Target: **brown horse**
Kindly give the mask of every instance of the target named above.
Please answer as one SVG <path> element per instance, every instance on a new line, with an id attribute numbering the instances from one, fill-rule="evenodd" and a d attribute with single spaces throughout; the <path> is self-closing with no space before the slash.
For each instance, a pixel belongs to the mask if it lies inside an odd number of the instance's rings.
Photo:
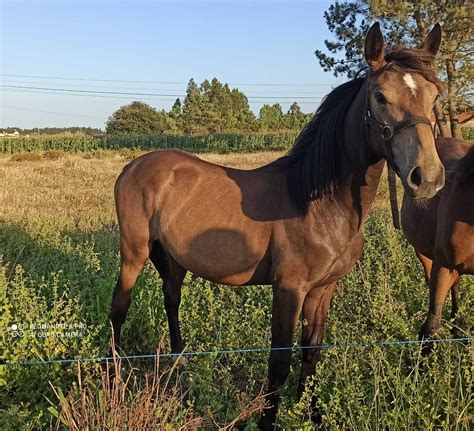
<path id="1" fill-rule="evenodd" d="M 337 280 L 345 275 L 360 256 L 363 246 L 361 228 L 376 194 L 385 158 L 398 170 L 407 192 L 418 198 L 430 198 L 444 185 L 444 170 L 435 149 L 429 116 L 438 93 L 438 82 L 432 64 L 440 43 L 441 31 L 438 24 L 430 33 L 420 49 L 398 48 L 385 52 L 383 37 L 378 24 L 373 24 L 366 37 L 365 57 L 370 68 L 367 76 L 357 78 L 336 88 L 328 95 L 287 156 L 255 170 L 246 171 L 214 165 L 181 151 L 157 151 L 141 156 L 126 166 L 116 182 L 115 193 L 120 232 L 121 269 L 112 303 L 111 317 L 116 342 L 120 343 L 120 329 L 129 307 L 131 290 L 147 259 L 151 260 L 162 277 L 166 311 L 169 325 L 172 352 L 179 353 L 184 348 L 178 318 L 182 283 L 187 270 L 207 280 L 230 285 L 273 284 L 272 335 L 268 377 L 269 385 L 268 406 L 259 423 L 261 429 L 274 429 L 281 388 L 290 370 L 292 338 L 301 312 L 303 317 L 302 346 L 318 346 L 322 342 L 324 325 Z M 320 349 L 304 349 L 298 391 L 303 392 L 306 378 L 313 373 Z"/>
<path id="2" fill-rule="evenodd" d="M 405 194 L 401 212 L 402 227 L 408 241 L 414 248 L 423 266 L 427 283 L 430 289 L 430 299 L 428 316 L 420 331 L 420 338 L 429 338 L 440 325 L 442 307 L 448 292 L 451 288 L 452 302 L 451 317 L 454 321 L 453 334 L 460 337 L 458 322 L 454 320 L 458 309 L 459 296 L 458 281 L 461 274 L 474 275 L 474 147 L 461 140 L 446 138 L 437 138 L 436 143 L 437 151 L 446 171 L 446 185 L 433 199 L 417 201 Z M 425 352 L 431 350 L 427 344 Z"/>

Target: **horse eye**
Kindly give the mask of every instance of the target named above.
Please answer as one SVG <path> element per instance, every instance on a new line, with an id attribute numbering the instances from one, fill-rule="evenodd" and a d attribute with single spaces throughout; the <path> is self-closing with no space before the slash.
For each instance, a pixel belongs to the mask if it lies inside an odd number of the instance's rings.
<path id="1" fill-rule="evenodd" d="M 378 92 L 375 94 L 375 98 L 378 103 L 382 105 L 384 105 L 388 102 L 387 101 L 385 97 L 382 93 Z"/>

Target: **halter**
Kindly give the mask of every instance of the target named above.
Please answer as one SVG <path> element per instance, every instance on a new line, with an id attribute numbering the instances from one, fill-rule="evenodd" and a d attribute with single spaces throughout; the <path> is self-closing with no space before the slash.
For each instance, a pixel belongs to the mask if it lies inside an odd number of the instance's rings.
<path id="1" fill-rule="evenodd" d="M 393 127 L 379 122 L 374 118 L 370 110 L 369 103 L 369 74 L 365 81 L 365 101 L 366 111 L 365 118 L 367 143 L 369 140 L 368 128 L 372 127 L 385 144 L 386 154 L 386 159 L 389 166 L 399 175 L 399 171 L 394 161 L 391 139 L 398 133 L 403 130 L 416 125 L 417 124 L 428 124 L 433 134 L 432 124 L 429 118 L 422 116 L 413 116 L 396 123 Z"/>
<path id="2" fill-rule="evenodd" d="M 427 117 L 421 116 L 414 116 L 410 117 L 405 120 L 398 122 L 393 126 L 386 125 L 379 122 L 375 119 L 371 113 L 368 100 L 368 75 L 366 80 L 365 99 L 366 112 L 365 117 L 365 129 L 367 142 L 369 142 L 369 128 L 372 127 L 385 144 L 386 156 L 388 167 L 388 177 L 389 193 L 391 197 L 390 201 L 393 225 L 396 229 L 400 229 L 400 217 L 398 207 L 396 189 L 396 177 L 395 173 L 399 175 L 399 171 L 394 161 L 392 145 L 391 141 L 394 136 L 401 131 L 420 123 L 429 125 L 431 131 L 434 134 L 431 121 Z"/>
<path id="3" fill-rule="evenodd" d="M 379 122 L 375 119 L 371 113 L 368 103 L 367 104 L 367 109 L 365 117 L 365 121 L 366 125 L 373 128 L 381 139 L 384 141 L 386 150 L 387 162 L 398 174 L 399 172 L 397 167 L 394 162 L 392 146 L 391 142 L 393 137 L 398 133 L 403 130 L 416 125 L 417 124 L 428 124 L 433 133 L 431 121 L 427 117 L 421 116 L 413 116 L 398 122 L 393 126 L 386 125 Z"/>

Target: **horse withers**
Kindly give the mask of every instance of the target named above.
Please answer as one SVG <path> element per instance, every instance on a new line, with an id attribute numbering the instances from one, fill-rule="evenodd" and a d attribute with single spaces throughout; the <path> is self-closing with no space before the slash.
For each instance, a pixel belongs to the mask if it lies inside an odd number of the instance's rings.
<path id="1" fill-rule="evenodd" d="M 112 302 L 111 317 L 116 344 L 120 344 L 120 330 L 130 304 L 131 290 L 147 259 L 151 260 L 163 279 L 163 291 L 173 353 L 180 353 L 184 347 L 178 319 L 182 283 L 187 270 L 207 280 L 229 285 L 271 284 L 273 291 L 271 351 L 269 359 L 267 405 L 259 423 L 260 429 L 274 429 L 281 388 L 290 370 L 292 340 L 301 313 L 303 320 L 301 345 L 318 347 L 322 342 L 325 322 L 336 282 L 348 272 L 360 256 L 363 246 L 362 227 L 376 194 L 385 159 L 398 171 L 407 193 L 416 198 L 431 198 L 444 185 L 444 170 L 436 151 L 429 118 L 440 84 L 432 65 L 441 40 L 441 29 L 437 24 L 419 49 L 399 47 L 386 51 L 378 22 L 369 30 L 365 43 L 365 57 L 369 67 L 368 73 L 336 88 L 326 97 L 313 118 L 303 130 L 287 155 L 263 167 L 247 171 L 218 166 L 181 151 L 157 151 L 141 156 L 126 166 L 115 184 L 115 196 L 120 232 L 120 272 Z M 298 392 L 302 394 L 308 376 L 313 375 L 320 348 L 303 350 Z"/>
<path id="2" fill-rule="evenodd" d="M 459 306 L 459 293 L 458 282 L 461 275 L 474 275 L 474 147 L 459 139 L 445 138 L 438 138 L 435 143 L 440 158 L 446 170 L 446 186 L 432 199 L 414 199 L 405 194 L 401 211 L 402 229 L 408 241 L 414 248 L 423 266 L 426 280 L 430 290 L 429 312 L 420 332 L 420 339 L 430 338 L 440 325 L 442 308 L 448 293 L 451 289 L 452 305 L 453 335 L 460 338 L 461 334 L 456 316 Z M 431 344 L 424 345 L 424 351 L 429 352 Z"/>

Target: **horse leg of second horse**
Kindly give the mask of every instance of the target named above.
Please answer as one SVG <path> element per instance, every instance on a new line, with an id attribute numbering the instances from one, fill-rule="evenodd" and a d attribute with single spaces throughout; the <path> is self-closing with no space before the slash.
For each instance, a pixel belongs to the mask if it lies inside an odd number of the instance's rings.
<path id="1" fill-rule="evenodd" d="M 462 333 L 459 320 L 457 316 L 459 309 L 460 292 L 459 289 L 459 277 L 453 284 L 451 288 L 451 295 L 452 301 L 451 316 L 452 326 L 451 333 L 453 337 L 457 338 L 461 337 Z"/>
<path id="2" fill-rule="evenodd" d="M 419 252 L 415 250 L 416 254 L 423 266 L 425 276 L 425 280 L 427 284 L 428 288 L 430 285 L 430 276 L 432 268 L 433 261 Z"/>
<path id="3" fill-rule="evenodd" d="M 302 305 L 303 299 L 303 294 L 295 289 L 289 289 L 274 285 L 273 292 L 272 321 L 272 349 L 269 360 L 268 379 L 268 393 L 266 397 L 267 407 L 261 417 L 258 425 L 261 430 L 269 431 L 274 429 L 280 397 L 280 391 L 289 373 L 292 354 L 291 349 L 293 337 Z"/>
<path id="4" fill-rule="evenodd" d="M 442 308 L 448 292 L 450 290 L 458 276 L 457 271 L 454 271 L 442 266 L 435 261 L 434 260 L 430 278 L 430 293 L 429 310 L 427 318 L 420 331 L 420 339 L 429 339 L 432 335 L 440 326 Z M 428 354 L 431 350 L 432 346 L 426 343 L 423 347 L 423 353 Z"/>

